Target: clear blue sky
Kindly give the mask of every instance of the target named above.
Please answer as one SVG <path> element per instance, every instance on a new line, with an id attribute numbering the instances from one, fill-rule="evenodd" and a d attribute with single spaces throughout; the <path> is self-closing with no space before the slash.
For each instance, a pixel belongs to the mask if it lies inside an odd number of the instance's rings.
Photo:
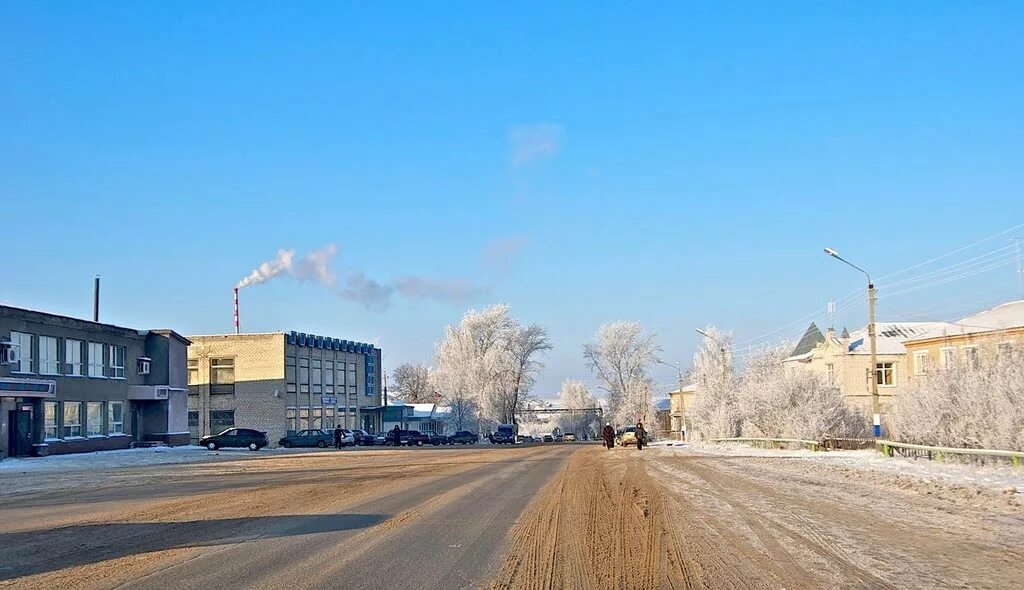
<path id="1" fill-rule="evenodd" d="M 457 303 L 397 296 L 384 311 L 370 311 L 321 284 L 284 277 L 242 290 L 244 330 L 303 330 L 381 344 L 387 364 L 430 359 L 434 340 L 468 308 L 506 301 L 521 319 L 549 326 L 555 344 L 537 392 L 552 395 L 563 377 L 586 376 L 579 348 L 603 321 L 638 319 L 661 336 L 665 360 L 687 363 L 698 340 L 693 328 L 711 323 L 749 339 L 818 310 L 862 283 L 856 274 L 820 253 L 829 244 L 881 276 L 1024 222 L 1024 3 L 838 2 L 562 5 L 355 7 L 339 3 L 163 2 L 52 3 L 0 3 L 0 188 L 7 256 L 0 271 L 0 301 L 88 317 L 93 273 L 104 276 L 103 320 L 138 327 L 170 327 L 187 334 L 231 331 L 231 286 L 282 247 L 304 254 L 333 243 L 340 249 L 331 264 L 340 284 L 355 270 L 384 283 L 409 275 L 488 288 Z M 1015 269 L 1005 268 L 880 303 L 880 318 L 942 317 L 1016 297 Z M 518 244 L 500 264 L 485 255 L 496 243 Z M 978 254 L 1009 244 L 1007 233 L 978 247 Z M 862 325 L 863 307 L 836 321 Z M 662 366 L 658 383 L 672 382 L 673 372 Z"/>

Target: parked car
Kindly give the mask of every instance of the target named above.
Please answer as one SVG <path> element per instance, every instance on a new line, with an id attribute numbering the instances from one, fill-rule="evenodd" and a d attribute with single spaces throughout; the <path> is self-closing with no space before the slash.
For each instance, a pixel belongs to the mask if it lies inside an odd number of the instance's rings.
<path id="1" fill-rule="evenodd" d="M 287 436 L 280 439 L 278 445 L 286 448 L 299 447 L 315 447 L 324 448 L 333 445 L 333 433 L 328 431 L 317 429 L 311 429 L 307 430 L 302 430 Z"/>
<path id="2" fill-rule="evenodd" d="M 241 428 L 229 428 L 215 435 L 208 435 L 201 438 L 199 444 L 210 450 L 216 450 L 220 448 L 247 448 L 252 451 L 256 451 L 269 445 L 266 433 L 251 429 Z"/>
<path id="3" fill-rule="evenodd" d="M 353 436 L 355 445 L 363 446 L 367 446 L 372 441 L 373 435 L 371 435 L 366 431 L 361 429 L 357 429 L 352 431 Z"/>
<path id="4" fill-rule="evenodd" d="M 448 444 L 476 444 L 479 440 L 479 436 L 473 432 L 467 431 L 459 431 L 447 437 L 448 439 Z"/>
<path id="5" fill-rule="evenodd" d="M 542 438 L 542 442 L 549 443 L 554 441 L 554 437 L 550 434 L 544 434 Z"/>
<path id="6" fill-rule="evenodd" d="M 392 430 L 387 433 L 386 444 L 393 446 L 421 446 L 425 444 L 430 444 L 430 440 L 428 436 L 416 430 Z"/>
<path id="7" fill-rule="evenodd" d="M 630 426 L 623 429 L 618 436 L 618 444 L 621 446 L 636 445 L 636 426 Z"/>
<path id="8" fill-rule="evenodd" d="M 553 435 L 554 442 L 558 442 L 559 443 L 564 442 L 564 435 L 562 434 L 557 434 Z"/>
<path id="9" fill-rule="evenodd" d="M 575 442 L 577 439 L 575 434 L 573 433 L 565 433 L 563 437 L 565 443 L 566 442 Z"/>
<path id="10" fill-rule="evenodd" d="M 366 444 L 369 446 L 383 446 L 387 444 L 387 436 L 384 434 L 375 434 Z"/>
<path id="11" fill-rule="evenodd" d="M 491 435 L 490 440 L 491 444 L 514 444 L 516 441 L 515 429 L 514 425 L 508 424 L 502 424 L 498 426 L 497 431 Z"/>
<path id="12" fill-rule="evenodd" d="M 440 435 L 433 431 L 423 431 L 423 434 L 427 436 L 430 444 L 434 446 L 444 445 L 448 445 L 448 439 L 446 436 Z"/>

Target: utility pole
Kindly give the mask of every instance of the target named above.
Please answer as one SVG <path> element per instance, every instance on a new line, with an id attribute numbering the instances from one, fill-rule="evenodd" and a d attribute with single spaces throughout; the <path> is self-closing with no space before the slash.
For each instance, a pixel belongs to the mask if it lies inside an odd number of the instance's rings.
<path id="1" fill-rule="evenodd" d="M 869 317 L 868 332 L 870 343 L 870 360 L 869 377 L 871 385 L 873 424 L 873 433 L 876 438 L 881 436 L 880 413 L 880 401 L 878 391 L 878 383 L 879 375 L 877 363 L 877 344 L 875 320 L 875 288 L 869 273 L 865 270 L 842 258 L 837 251 L 831 248 L 824 248 L 825 253 L 834 258 L 863 273 L 867 277 L 868 289 Z"/>

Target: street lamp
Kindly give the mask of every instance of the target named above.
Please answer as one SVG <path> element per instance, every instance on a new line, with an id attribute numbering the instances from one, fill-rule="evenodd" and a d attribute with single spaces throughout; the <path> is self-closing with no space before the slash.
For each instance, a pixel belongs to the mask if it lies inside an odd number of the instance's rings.
<path id="1" fill-rule="evenodd" d="M 867 280 L 869 311 L 868 333 L 870 342 L 870 363 L 871 367 L 869 371 L 872 397 L 873 431 L 875 437 L 881 437 L 880 414 L 880 403 L 878 391 L 878 385 L 877 344 L 875 318 L 875 288 L 869 273 L 865 270 L 842 258 L 836 250 L 831 248 L 825 248 L 824 252 L 829 256 L 836 259 L 861 272 L 866 276 Z"/>

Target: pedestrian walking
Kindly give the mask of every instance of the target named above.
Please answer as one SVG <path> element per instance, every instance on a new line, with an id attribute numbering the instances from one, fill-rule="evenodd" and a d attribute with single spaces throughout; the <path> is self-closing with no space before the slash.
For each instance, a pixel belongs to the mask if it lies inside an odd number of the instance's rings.
<path id="1" fill-rule="evenodd" d="M 602 434 L 606 448 L 610 449 L 614 447 L 614 440 L 615 432 L 609 421 L 602 430 Z"/>
<path id="2" fill-rule="evenodd" d="M 636 438 L 637 449 L 642 450 L 646 440 L 647 433 L 642 424 L 642 422 L 638 422 L 636 426 L 635 436 Z"/>
<path id="3" fill-rule="evenodd" d="M 342 438 L 343 432 L 340 425 L 335 427 L 333 434 L 334 447 L 337 449 L 342 449 Z"/>

